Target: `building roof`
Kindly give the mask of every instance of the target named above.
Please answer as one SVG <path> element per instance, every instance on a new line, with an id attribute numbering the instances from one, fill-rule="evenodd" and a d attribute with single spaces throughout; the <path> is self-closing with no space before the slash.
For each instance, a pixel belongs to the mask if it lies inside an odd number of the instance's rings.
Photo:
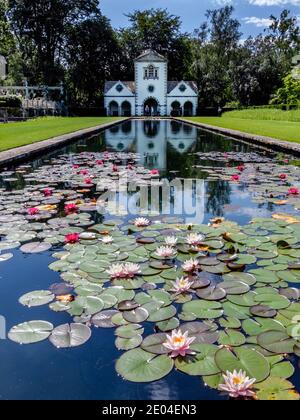
<path id="1" fill-rule="evenodd" d="M 168 81 L 168 85 L 167 92 L 168 94 L 172 92 L 178 85 L 182 83 L 186 83 L 194 92 L 198 94 L 198 90 L 196 82 L 192 81 Z"/>
<path id="2" fill-rule="evenodd" d="M 135 82 L 131 81 L 107 81 L 106 83 L 105 81 L 104 94 L 105 94 L 117 84 L 121 84 L 120 83 L 124 85 L 134 94 L 135 92 Z"/>
<path id="3" fill-rule="evenodd" d="M 147 49 L 149 50 L 144 51 L 141 55 L 136 58 L 135 61 L 148 62 L 167 62 L 168 60 L 163 56 L 155 51 L 151 49 Z"/>

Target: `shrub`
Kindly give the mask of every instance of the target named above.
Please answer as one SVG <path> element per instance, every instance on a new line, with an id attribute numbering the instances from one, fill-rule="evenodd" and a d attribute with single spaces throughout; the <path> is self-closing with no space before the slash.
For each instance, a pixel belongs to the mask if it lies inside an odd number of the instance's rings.
<path id="1" fill-rule="evenodd" d="M 22 99 L 18 96 L 12 95 L 9 95 L 5 96 L 0 96 L 0 108 L 21 108 L 22 106 Z"/>

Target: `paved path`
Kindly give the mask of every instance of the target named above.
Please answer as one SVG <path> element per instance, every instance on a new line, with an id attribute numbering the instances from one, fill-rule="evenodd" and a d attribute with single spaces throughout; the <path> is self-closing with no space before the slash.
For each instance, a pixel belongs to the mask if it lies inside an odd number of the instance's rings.
<path id="1" fill-rule="evenodd" d="M 254 145 L 256 144 L 265 146 L 274 150 L 275 149 L 279 151 L 293 154 L 300 155 L 300 144 L 296 143 L 258 135 L 246 133 L 239 131 L 210 125 L 198 122 L 187 120 L 183 118 L 174 118 L 175 120 L 182 121 L 195 126 L 224 135 L 228 137 L 232 137 L 237 139 L 246 141 Z M 300 138 L 300 132 L 299 134 L 299 140 Z"/>
<path id="2" fill-rule="evenodd" d="M 34 157 L 43 153 L 46 153 L 53 149 L 61 147 L 68 143 L 78 140 L 85 137 L 89 137 L 97 134 L 108 128 L 121 123 L 128 119 L 123 119 L 85 129 L 63 135 L 38 142 L 1 152 L 0 153 L 0 167 L 13 164 L 30 159 Z"/>

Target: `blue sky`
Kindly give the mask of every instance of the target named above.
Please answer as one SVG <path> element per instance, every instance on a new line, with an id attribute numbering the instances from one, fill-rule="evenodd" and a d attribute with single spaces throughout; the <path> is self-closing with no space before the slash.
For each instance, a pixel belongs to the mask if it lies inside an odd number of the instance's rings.
<path id="1" fill-rule="evenodd" d="M 264 27 L 267 25 L 269 16 L 273 14 L 277 16 L 284 8 L 288 8 L 294 14 L 300 18 L 300 0 L 152 0 L 148 1 L 138 0 L 100 0 L 101 7 L 104 14 L 111 19 L 113 26 L 118 28 L 127 25 L 127 18 L 123 15 L 137 9 L 146 9 L 151 7 L 158 8 L 166 8 L 172 13 L 181 16 L 184 30 L 189 32 L 198 27 L 205 19 L 204 15 L 206 10 L 210 8 L 215 8 L 221 5 L 228 4 L 233 4 L 236 10 L 235 14 L 242 24 L 242 31 L 245 37 L 251 35 L 255 35 L 263 31 Z"/>

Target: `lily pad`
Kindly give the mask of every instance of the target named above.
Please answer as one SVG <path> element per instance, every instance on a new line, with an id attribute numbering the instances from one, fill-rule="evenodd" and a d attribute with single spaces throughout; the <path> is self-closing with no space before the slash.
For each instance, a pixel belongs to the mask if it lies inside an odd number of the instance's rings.
<path id="1" fill-rule="evenodd" d="M 8 336 L 9 339 L 20 344 L 31 344 L 39 342 L 47 339 L 50 335 L 54 327 L 51 323 L 44 321 L 29 321 L 15 326 L 9 331 Z"/>
<path id="2" fill-rule="evenodd" d="M 76 323 L 74 324 L 65 324 L 57 327 L 53 330 L 51 335 L 49 338 L 50 342 L 57 348 L 65 348 L 76 347 L 84 344 L 90 339 L 91 335 L 91 331 L 89 327 L 85 325 Z"/>

